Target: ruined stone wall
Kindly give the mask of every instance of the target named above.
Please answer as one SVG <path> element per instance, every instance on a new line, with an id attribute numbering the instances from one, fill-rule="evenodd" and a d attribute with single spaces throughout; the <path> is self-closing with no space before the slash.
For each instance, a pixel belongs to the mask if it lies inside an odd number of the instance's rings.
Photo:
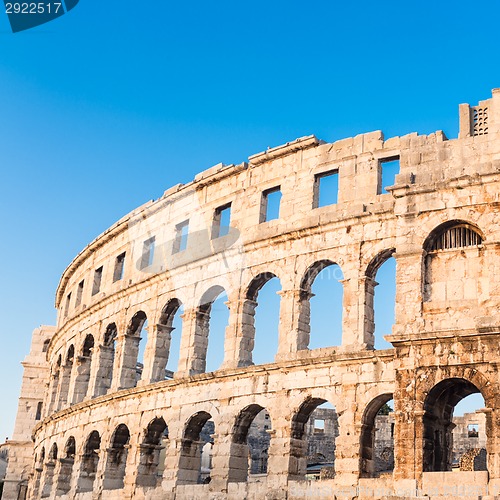
<path id="1" fill-rule="evenodd" d="M 493 278 L 500 272 L 500 92 L 495 90 L 491 99 L 479 104 L 482 114 L 487 106 L 488 126 L 486 133 L 473 108 L 462 106 L 460 139 L 448 140 L 441 131 L 423 137 L 415 134 L 387 139 L 378 131 L 327 144 L 312 135 L 250 157 L 248 164 L 216 166 L 196 176 L 191 184 L 172 187 L 160 198 L 127 215 L 86 247 L 65 270 L 56 293 L 57 327 L 46 356 L 51 371 L 46 383 L 45 418 L 34 430 L 36 465 L 30 485 L 32 498 L 79 494 L 77 498 L 264 498 L 296 498 L 295 492 L 315 486 L 304 482 L 307 460 L 304 429 L 314 409 L 326 401 L 333 405 L 338 415 L 334 479 L 325 482 L 332 488 L 355 488 L 376 474 L 373 435 L 377 411 L 392 398 L 395 404 L 395 472 L 390 487 L 423 488 L 426 473 L 449 470 L 452 456 L 449 448 L 450 410 L 462 398 L 479 390 L 485 399 L 489 482 L 493 488 L 500 477 L 500 452 L 494 436 L 498 435 L 498 360 L 500 353 L 499 288 Z M 335 262 L 343 272 L 342 345 L 309 350 L 311 285 L 320 271 Z M 254 366 L 252 355 L 256 343 L 254 316 L 260 288 L 274 276 L 281 282 L 278 348 L 272 363 Z M 375 351 L 373 305 L 378 267 L 391 255 L 397 260 L 395 324 L 389 338 L 395 348 Z M 272 420 L 266 476 L 254 482 L 248 475 L 248 430 L 254 418 L 265 408 Z M 211 303 L 225 290 L 230 320 L 225 332 L 224 361 L 218 370 L 205 374 Z M 201 455 L 200 430 L 210 418 L 214 423 L 210 483 L 198 484 Z M 172 320 L 183 305 L 180 362 L 171 379 L 164 377 L 174 330 Z M 338 175 L 339 188 L 336 202 L 323 207 L 317 198 L 323 176 Z M 386 194 L 381 186 L 384 163 L 399 158 L 400 172 Z M 278 187 L 282 194 L 278 219 L 265 221 L 266 199 Z M 230 229 L 221 230 L 220 213 L 230 205 Z M 145 344 L 144 361 L 137 359 L 142 336 Z M 168 424 L 168 441 L 157 437 Z"/>

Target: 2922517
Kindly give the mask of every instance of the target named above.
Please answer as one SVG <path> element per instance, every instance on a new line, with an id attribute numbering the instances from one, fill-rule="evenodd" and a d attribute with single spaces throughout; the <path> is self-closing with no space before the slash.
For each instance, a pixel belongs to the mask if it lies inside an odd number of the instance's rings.
<path id="1" fill-rule="evenodd" d="M 62 2 L 8 2 L 5 4 L 6 10 L 6 14 L 57 14 L 62 8 Z"/>

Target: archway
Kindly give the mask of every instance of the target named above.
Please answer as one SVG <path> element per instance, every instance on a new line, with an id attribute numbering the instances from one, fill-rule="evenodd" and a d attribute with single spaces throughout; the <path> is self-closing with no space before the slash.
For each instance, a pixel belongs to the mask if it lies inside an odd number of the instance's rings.
<path id="1" fill-rule="evenodd" d="M 93 491 L 93 487 L 96 475 L 99 459 L 99 453 L 101 441 L 100 434 L 96 431 L 92 431 L 90 435 L 89 435 L 85 444 L 83 455 L 81 460 L 81 464 L 77 487 L 77 492 L 88 492 Z"/>
<path id="2" fill-rule="evenodd" d="M 181 454 L 179 462 L 179 475 L 178 484 L 198 484 L 210 482 L 211 456 L 211 449 L 213 444 L 213 440 L 212 436 L 216 430 L 211 416 L 208 412 L 201 411 L 192 416 L 189 420 L 186 426 L 181 446 Z"/>
<path id="3" fill-rule="evenodd" d="M 236 420 L 233 430 L 232 436 L 230 466 L 229 471 L 229 482 L 243 482 L 247 481 L 249 475 L 258 475 L 267 474 L 267 465 L 268 453 L 271 437 L 272 424 L 269 414 L 266 409 L 257 404 L 252 404 L 241 411 Z"/>
<path id="4" fill-rule="evenodd" d="M 157 335 L 162 337 L 163 342 L 163 351 L 161 355 L 157 355 L 160 364 L 159 371 L 164 373 L 164 378 L 168 379 L 172 379 L 178 368 L 182 331 L 182 321 L 183 307 L 181 301 L 175 298 L 168 301 L 162 311 L 157 329 L 158 329 Z"/>
<path id="5" fill-rule="evenodd" d="M 146 488 L 154 488 L 158 486 L 161 481 L 160 459 L 161 453 L 165 446 L 165 442 L 168 438 L 168 428 L 163 418 L 156 418 L 149 423 L 144 432 L 144 438 L 141 444 L 139 445 L 140 449 L 139 461 L 137 473 L 136 484 Z"/>
<path id="6" fill-rule="evenodd" d="M 470 395 L 480 393 L 479 389 L 471 382 L 462 378 L 450 378 L 437 383 L 429 392 L 424 403 L 423 428 L 423 472 L 446 471 L 451 471 L 453 464 L 453 431 L 455 427 L 453 420 L 454 410 L 458 403 Z"/>
<path id="7" fill-rule="evenodd" d="M 360 477 L 378 477 L 380 474 L 392 472 L 394 465 L 394 433 L 395 425 L 393 409 L 392 394 L 389 393 L 378 396 L 367 405 L 362 418 L 362 423 L 360 435 Z"/>
<path id="8" fill-rule="evenodd" d="M 196 313 L 196 330 L 199 341 L 199 353 L 196 358 L 195 362 L 197 366 L 194 367 L 196 373 L 202 373 L 218 370 L 224 361 L 224 347 L 226 330 L 229 322 L 229 310 L 225 302 L 227 302 L 227 294 L 223 287 L 219 286 L 213 286 L 203 294 Z"/>
<path id="9" fill-rule="evenodd" d="M 103 482 L 103 489 L 106 490 L 119 489 L 123 488 L 126 469 L 126 465 L 128 453 L 128 446 L 130 438 L 130 433 L 128 427 L 121 423 L 115 430 L 112 437 L 110 447 L 107 451 L 107 459 Z"/>
<path id="10" fill-rule="evenodd" d="M 300 288 L 299 339 L 299 349 L 312 349 L 342 345 L 343 301 L 343 286 L 342 281 L 344 277 L 341 269 L 335 262 L 328 260 L 320 260 L 310 266 L 302 279 Z"/>
<path id="11" fill-rule="evenodd" d="M 247 349 L 244 365 L 272 363 L 278 350 L 279 334 L 280 297 L 281 283 L 275 274 L 268 272 L 257 275 L 251 282 L 247 290 L 243 310 L 243 336 L 246 340 Z"/>
<path id="12" fill-rule="evenodd" d="M 77 374 L 74 387 L 73 399 L 73 403 L 82 402 L 87 394 L 89 385 L 93 351 L 94 347 L 94 337 L 90 334 L 85 337 L 81 352 L 78 358 L 76 370 Z"/>
<path id="13" fill-rule="evenodd" d="M 61 457 L 56 490 L 56 496 L 66 495 L 70 491 L 76 450 L 75 438 L 71 436 L 66 443 L 64 451 L 64 457 Z"/>
<path id="14" fill-rule="evenodd" d="M 308 398 L 302 404 L 292 420 L 292 455 L 295 459 L 295 463 L 291 463 L 290 473 L 294 475 L 299 479 L 329 479 L 334 477 L 335 469 L 336 439 L 339 435 L 338 415 L 334 407 L 327 400 L 318 398 Z"/>

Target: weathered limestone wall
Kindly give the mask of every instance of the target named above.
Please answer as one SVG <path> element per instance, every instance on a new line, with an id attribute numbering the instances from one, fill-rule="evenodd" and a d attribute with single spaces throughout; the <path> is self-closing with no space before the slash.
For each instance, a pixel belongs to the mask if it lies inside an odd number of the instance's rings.
<path id="1" fill-rule="evenodd" d="M 46 418 L 34 430 L 36 466 L 32 473 L 30 498 L 64 496 L 71 498 L 300 498 L 323 486 L 338 496 L 343 487 L 361 499 L 360 486 L 382 484 L 401 499 L 430 482 L 429 474 L 445 473 L 451 466 L 450 440 L 452 409 L 462 398 L 479 391 L 485 399 L 488 469 L 486 488 L 500 487 L 498 359 L 500 354 L 500 289 L 494 278 L 500 272 L 500 90 L 494 90 L 492 98 L 474 107 L 461 106 L 460 139 L 448 140 L 441 131 L 423 137 L 416 134 L 386 139 L 377 131 L 328 144 L 309 136 L 250 157 L 248 163 L 227 166 L 220 164 L 198 175 L 191 184 L 172 187 L 158 200 L 145 204 L 116 223 L 81 252 L 63 273 L 56 295 L 57 327 L 46 353 L 50 371 L 44 404 Z M 319 271 L 335 263 L 342 269 L 343 308 L 341 345 L 309 350 L 311 286 Z M 304 427 L 313 410 L 327 400 L 337 411 L 339 432 L 335 447 L 335 477 L 314 485 L 304 481 L 306 461 Z M 256 342 L 254 318 L 260 288 L 274 276 L 281 282 L 278 345 L 273 364 L 254 366 L 252 357 Z M 375 351 L 373 304 L 378 267 L 392 255 L 397 260 L 395 322 L 390 339 L 394 349 Z M 375 479 L 374 429 L 377 410 L 394 398 L 395 472 L 390 479 Z M 255 480 L 248 477 L 248 431 L 251 421 L 265 408 L 272 421 L 266 477 Z M 220 370 L 205 373 L 211 303 L 225 290 L 230 320 L 225 332 L 224 360 Z M 214 423 L 210 483 L 197 485 L 201 456 L 200 430 L 210 418 Z M 183 305 L 180 363 L 171 380 L 164 379 L 173 330 L 173 316 Z M 323 207 L 317 200 L 323 175 L 338 175 L 337 202 Z M 278 219 L 265 221 L 267 192 L 280 188 L 282 195 Z M 400 171 L 385 195 L 381 183 L 384 162 L 399 158 Z M 220 212 L 231 204 L 231 222 L 227 234 L 221 233 Z M 145 344 L 143 368 L 136 371 L 141 335 Z M 168 425 L 168 441 L 158 438 Z M 166 456 L 165 465 L 159 468 L 159 457 Z"/>

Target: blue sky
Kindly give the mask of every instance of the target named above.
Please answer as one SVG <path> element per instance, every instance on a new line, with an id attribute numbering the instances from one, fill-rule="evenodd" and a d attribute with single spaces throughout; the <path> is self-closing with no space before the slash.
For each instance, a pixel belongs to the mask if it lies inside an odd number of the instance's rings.
<path id="1" fill-rule="evenodd" d="M 262 150 L 313 133 L 328 142 L 381 128 L 388 137 L 412 132 L 429 133 L 442 128 L 449 137 L 457 137 L 459 103 L 489 98 L 491 89 L 500 85 L 498 21 L 500 10 L 498 2 L 345 2 L 323 1 L 308 4 L 296 1 L 210 2 L 122 1 L 82 0 L 74 10 L 47 25 L 12 35 L 5 15 L 0 15 L 0 111 L 2 242 L 0 250 L 2 269 L 1 307 L 3 348 L 1 375 L 5 383 L 0 414 L 0 439 L 11 436 L 22 372 L 20 363 L 29 349 L 31 330 L 41 324 L 55 323 L 54 294 L 62 270 L 87 243 L 134 207 L 159 196 L 172 184 L 190 181 L 196 173 L 219 162 L 237 163 Z"/>

